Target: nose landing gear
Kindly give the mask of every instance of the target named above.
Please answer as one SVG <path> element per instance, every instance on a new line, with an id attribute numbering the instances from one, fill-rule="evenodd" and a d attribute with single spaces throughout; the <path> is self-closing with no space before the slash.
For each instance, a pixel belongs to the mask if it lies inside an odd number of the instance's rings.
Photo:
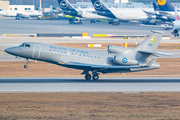
<path id="1" fill-rule="evenodd" d="M 24 66 L 25 70 L 28 66 L 26 65 L 30 62 L 29 61 L 26 57 L 25 65 Z"/>

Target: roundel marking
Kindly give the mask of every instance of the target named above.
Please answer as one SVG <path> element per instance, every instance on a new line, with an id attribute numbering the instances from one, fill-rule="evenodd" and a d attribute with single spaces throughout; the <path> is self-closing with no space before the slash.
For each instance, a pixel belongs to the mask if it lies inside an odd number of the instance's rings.
<path id="1" fill-rule="evenodd" d="M 149 40 L 150 43 L 154 43 L 155 42 L 155 38 L 154 37 L 150 37 Z"/>
<path id="2" fill-rule="evenodd" d="M 158 0 L 158 4 L 162 6 L 166 4 L 166 0 Z"/>
<path id="3" fill-rule="evenodd" d="M 63 8 L 67 8 L 68 7 L 68 3 L 67 2 L 63 0 L 63 1 L 60 2 L 60 7 Z"/>
<path id="4" fill-rule="evenodd" d="M 97 0 L 94 4 L 94 7 L 97 9 L 101 9 L 102 8 L 102 4 L 98 1 Z"/>
<path id="5" fill-rule="evenodd" d="M 123 58 L 122 61 L 123 63 L 127 63 L 128 61 L 128 59 L 127 58 Z"/>

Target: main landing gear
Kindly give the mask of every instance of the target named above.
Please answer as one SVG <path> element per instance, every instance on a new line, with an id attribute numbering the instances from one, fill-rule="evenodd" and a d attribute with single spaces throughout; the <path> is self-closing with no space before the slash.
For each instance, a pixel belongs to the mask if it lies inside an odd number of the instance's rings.
<path id="1" fill-rule="evenodd" d="M 99 79 L 99 75 L 97 74 L 95 74 L 92 76 L 93 80 L 98 80 Z M 85 75 L 85 79 L 87 80 L 91 80 L 91 75 L 89 73 Z"/>
<path id="2" fill-rule="evenodd" d="M 25 65 L 24 66 L 25 70 L 28 66 L 26 65 L 30 62 L 29 61 L 26 57 Z"/>

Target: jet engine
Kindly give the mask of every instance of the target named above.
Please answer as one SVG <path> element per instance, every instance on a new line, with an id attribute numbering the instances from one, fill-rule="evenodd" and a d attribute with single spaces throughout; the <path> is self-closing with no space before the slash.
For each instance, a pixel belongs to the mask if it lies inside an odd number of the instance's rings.
<path id="1" fill-rule="evenodd" d="M 179 31 L 178 29 L 174 29 L 170 32 L 174 35 L 176 35 L 180 32 Z"/>
<path id="2" fill-rule="evenodd" d="M 119 47 L 120 46 L 109 45 L 107 49 L 107 52 L 110 53 L 116 53 L 121 54 L 126 52 L 131 51 L 131 48 Z"/>
<path id="3" fill-rule="evenodd" d="M 138 64 L 137 60 L 136 60 L 132 58 L 119 55 L 115 55 L 113 59 L 114 63 L 120 65 L 138 65 Z"/>

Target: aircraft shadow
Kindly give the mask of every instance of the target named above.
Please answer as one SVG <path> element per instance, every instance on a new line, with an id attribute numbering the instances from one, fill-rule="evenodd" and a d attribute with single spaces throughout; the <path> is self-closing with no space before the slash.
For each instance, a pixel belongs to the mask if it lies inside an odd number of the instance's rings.
<path id="1" fill-rule="evenodd" d="M 10 79 L 2 79 L 1 77 L 0 82 L 1 83 L 180 83 L 180 78 L 174 79 L 155 79 L 157 78 L 151 79 L 138 79 L 140 80 L 136 79 L 101 79 L 97 81 L 91 80 L 86 80 L 82 78 L 83 79 L 64 79 L 58 78 L 60 79 L 55 78 L 51 78 L 39 79 L 12 79 L 14 78 Z"/>

